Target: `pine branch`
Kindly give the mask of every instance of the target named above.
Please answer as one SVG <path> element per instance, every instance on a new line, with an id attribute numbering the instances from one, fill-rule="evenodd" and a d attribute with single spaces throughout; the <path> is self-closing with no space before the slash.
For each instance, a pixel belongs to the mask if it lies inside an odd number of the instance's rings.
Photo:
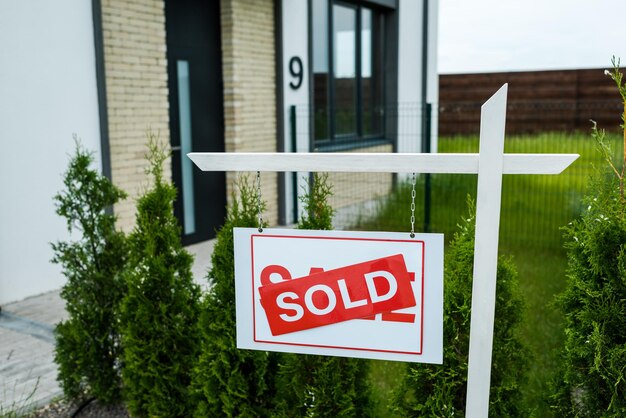
<path id="1" fill-rule="evenodd" d="M 610 76 L 617 86 L 623 105 L 623 111 L 621 117 L 622 121 L 623 139 L 623 159 L 621 172 L 617 172 L 612 162 L 611 165 L 619 179 L 620 195 L 623 203 L 626 202 L 624 192 L 624 181 L 626 170 L 626 84 L 623 83 L 623 74 L 620 70 L 620 59 L 613 56 L 611 62 L 613 67 L 613 71 L 605 70 L 605 74 Z"/>

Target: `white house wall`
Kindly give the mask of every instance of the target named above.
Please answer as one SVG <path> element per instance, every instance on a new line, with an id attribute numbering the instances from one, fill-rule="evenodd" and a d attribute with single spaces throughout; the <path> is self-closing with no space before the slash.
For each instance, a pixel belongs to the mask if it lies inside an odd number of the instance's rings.
<path id="1" fill-rule="evenodd" d="M 281 6 L 282 14 L 282 30 L 283 114 L 285 146 L 285 152 L 309 152 L 309 122 L 308 117 L 298 117 L 296 150 L 294 150 L 291 144 L 292 133 L 290 115 L 290 107 L 296 105 L 302 114 L 309 112 L 310 72 L 308 35 L 309 37 L 308 0 L 282 0 Z M 285 176 L 285 210 L 287 223 L 295 222 L 292 215 L 294 201 L 292 175 L 288 172 Z M 289 85 L 297 80 L 291 76 L 289 65 L 293 57 L 301 58 L 303 81 L 296 90 Z M 306 185 L 305 173 L 297 173 L 297 192 L 301 192 Z"/>
<path id="2" fill-rule="evenodd" d="M 427 102 L 432 104 L 431 111 L 431 152 L 437 152 L 438 148 L 438 119 L 439 97 L 438 54 L 438 15 L 439 13 L 438 0 L 429 0 L 429 8 L 428 12 L 429 16 L 428 41 L 427 86 Z"/>
<path id="3" fill-rule="evenodd" d="M 100 168 L 100 141 L 91 1 L 82 0 L 0 0 L 0 198 L 0 304 L 59 288 L 65 282 L 59 267 L 48 262 L 52 256 L 50 242 L 68 238 L 64 220 L 56 215 L 53 197 L 62 187 L 61 176 L 67 167 L 68 157 L 74 150 L 72 135 L 76 133 L 81 138 L 85 147 L 96 152 L 96 165 Z"/>
<path id="4" fill-rule="evenodd" d="M 397 152 L 421 152 L 422 140 L 421 136 L 422 116 L 422 79 L 423 75 L 422 58 L 423 32 L 422 28 L 424 1 L 408 0 L 399 0 L 398 8 L 399 14 L 398 67 L 398 137 Z M 431 151 L 436 153 L 436 140 L 438 92 L 437 55 L 437 34 L 438 2 L 434 0 L 428 0 L 429 24 L 428 40 L 427 87 L 427 102 L 433 105 L 431 133 L 434 140 L 431 144 Z"/>

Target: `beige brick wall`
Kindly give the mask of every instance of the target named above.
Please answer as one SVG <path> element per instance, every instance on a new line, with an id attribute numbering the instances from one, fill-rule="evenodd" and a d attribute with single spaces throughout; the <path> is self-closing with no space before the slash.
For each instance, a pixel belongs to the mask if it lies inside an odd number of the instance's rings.
<path id="1" fill-rule="evenodd" d="M 272 0 L 221 0 L 222 48 L 224 92 L 225 142 L 226 152 L 272 152 L 277 150 L 275 38 L 274 23 L 274 8 Z M 268 203 L 264 218 L 272 225 L 276 225 L 278 217 L 277 178 L 276 173 L 261 173 L 262 198 Z M 230 201 L 233 184 L 237 173 L 227 173 L 228 197 Z M 250 180 L 254 179 L 255 173 L 250 173 Z"/>
<path id="2" fill-rule="evenodd" d="M 129 193 L 129 199 L 115 206 L 119 226 L 128 232 L 134 224 L 136 198 L 149 183 L 144 171 L 146 166 L 145 158 L 148 129 L 158 134 L 163 143 L 169 144 L 169 125 L 164 0 L 102 0 L 102 11 L 111 165 L 113 182 Z M 277 151 L 274 15 L 272 0 L 221 0 L 222 48 L 224 92 L 225 146 L 227 152 L 244 152 Z M 278 220 L 277 178 L 275 173 L 262 173 L 262 196 L 268 205 L 264 218 L 274 225 Z M 229 201 L 236 173 L 227 173 L 227 184 Z M 169 162 L 164 174 L 168 178 L 172 175 Z"/>
<path id="3" fill-rule="evenodd" d="M 127 231 L 134 226 L 136 197 L 148 184 L 148 179 L 144 172 L 146 165 L 145 159 L 148 130 L 158 134 L 163 143 L 169 144 L 169 126 L 164 2 L 160 0 L 102 0 L 102 17 L 109 131 L 111 165 L 113 182 L 129 194 L 129 198 L 114 207 L 118 220 L 118 226 Z M 171 169 L 168 161 L 164 174 L 166 178 L 171 178 Z"/>

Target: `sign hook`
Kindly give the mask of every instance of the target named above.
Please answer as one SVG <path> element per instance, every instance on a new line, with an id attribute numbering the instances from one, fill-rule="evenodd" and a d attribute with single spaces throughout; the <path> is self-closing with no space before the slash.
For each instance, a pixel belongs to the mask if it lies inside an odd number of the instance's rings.
<path id="1" fill-rule="evenodd" d="M 261 182 L 260 171 L 256 171 L 256 194 L 257 200 L 258 222 L 258 228 L 259 234 L 263 232 L 262 206 L 261 199 Z"/>
<path id="2" fill-rule="evenodd" d="M 411 200 L 410 213 L 411 211 L 410 222 L 411 226 L 410 237 L 413 238 L 415 237 L 414 225 L 415 223 L 415 202 L 416 192 L 415 188 L 416 184 L 416 172 L 412 173 L 412 183 Z"/>

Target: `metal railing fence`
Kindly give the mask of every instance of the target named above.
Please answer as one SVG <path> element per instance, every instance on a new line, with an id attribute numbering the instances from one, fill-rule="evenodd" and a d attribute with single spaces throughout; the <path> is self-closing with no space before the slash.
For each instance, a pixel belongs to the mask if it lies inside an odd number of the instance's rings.
<path id="1" fill-rule="evenodd" d="M 571 131 L 521 134 L 506 134 L 505 153 L 578 153 L 582 157 L 563 173 L 556 176 L 542 176 L 506 175 L 503 181 L 501 228 L 501 242 L 503 246 L 531 246 L 539 248 L 562 248 L 562 228 L 583 210 L 582 199 L 585 193 L 590 175 L 596 170 L 607 166 L 589 132 Z M 337 211 L 334 222 L 336 228 L 364 228 L 376 230 L 410 231 L 410 187 L 406 179 L 392 174 L 368 173 L 342 173 L 331 175 L 330 180 L 334 187 L 334 194 L 331 203 Z M 467 196 L 476 196 L 476 175 L 437 174 L 429 177 L 422 175 L 417 179 L 416 226 L 434 232 L 443 232 L 450 239 L 462 217 L 467 215 Z M 353 143 L 319 151 L 393 152 L 400 141 L 420 141 L 422 107 L 418 105 L 396 107 L 384 110 L 393 122 L 383 138 L 378 141 L 362 141 L 355 137 Z M 438 137 L 438 152 L 478 153 L 478 132 L 472 135 L 447 135 Z M 310 141 L 310 132 L 302 126 L 308 126 L 311 116 L 307 108 L 297 108 L 294 127 L 295 141 Z M 614 132 L 606 134 L 618 162 L 623 151 L 621 136 Z M 546 112 L 555 106 L 551 103 Z"/>

